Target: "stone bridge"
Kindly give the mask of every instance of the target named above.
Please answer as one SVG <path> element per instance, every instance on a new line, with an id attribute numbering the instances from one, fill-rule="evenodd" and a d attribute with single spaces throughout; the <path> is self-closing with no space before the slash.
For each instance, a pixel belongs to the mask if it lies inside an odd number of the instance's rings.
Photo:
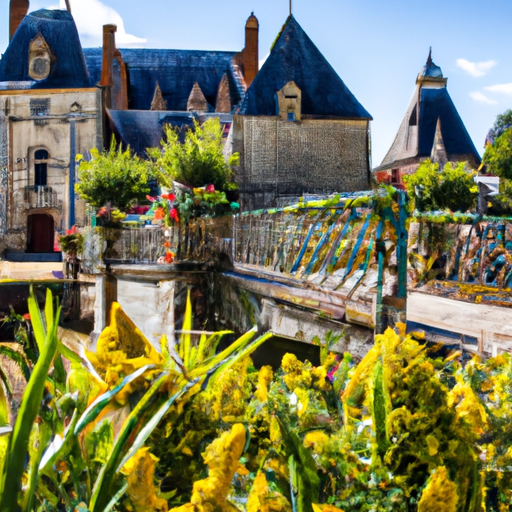
<path id="1" fill-rule="evenodd" d="M 152 339 L 168 331 L 183 312 L 184 290 L 191 289 L 196 306 L 196 327 L 214 330 L 228 327 L 240 332 L 257 325 L 261 331 L 271 330 L 282 339 L 318 344 L 329 343 L 333 349 L 362 356 L 373 342 L 373 334 L 398 321 L 407 321 L 408 329 L 424 331 L 429 340 L 458 346 L 463 350 L 489 355 L 512 350 L 512 225 L 508 220 L 436 213 L 411 218 L 404 202 L 366 196 L 345 198 L 339 196 L 333 200 L 214 219 L 202 219 L 169 229 L 167 239 L 162 231 L 127 230 L 114 244 L 115 258 L 106 258 L 104 272 L 97 277 L 96 332 L 104 326 L 110 301 L 117 299 L 142 331 Z M 153 264 L 158 256 L 154 236 L 170 241 L 177 252 L 177 261 L 170 265 Z M 148 246 L 156 251 L 148 257 Z"/>

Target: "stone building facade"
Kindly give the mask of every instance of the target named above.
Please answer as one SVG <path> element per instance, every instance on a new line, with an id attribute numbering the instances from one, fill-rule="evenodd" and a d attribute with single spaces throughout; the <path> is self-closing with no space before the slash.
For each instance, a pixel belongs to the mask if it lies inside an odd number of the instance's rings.
<path id="1" fill-rule="evenodd" d="M 15 31 L 8 47 L 0 62 L 0 252 L 53 253 L 56 235 L 75 225 L 83 225 L 85 220 L 85 205 L 74 195 L 75 170 L 75 156 L 101 146 L 101 98 L 99 89 L 92 87 L 73 19 L 67 11 L 40 10 L 25 16 Z M 10 5 L 17 7 L 15 0 Z"/>
<path id="2" fill-rule="evenodd" d="M 369 129 L 370 115 L 356 99 L 294 18 L 290 15 L 269 56 L 246 93 L 239 110 L 234 117 L 233 150 L 240 153 L 240 164 L 237 174 L 243 210 L 271 207 L 295 200 L 304 194 L 324 194 L 358 191 L 368 188 L 370 180 L 369 158 L 370 154 Z"/>

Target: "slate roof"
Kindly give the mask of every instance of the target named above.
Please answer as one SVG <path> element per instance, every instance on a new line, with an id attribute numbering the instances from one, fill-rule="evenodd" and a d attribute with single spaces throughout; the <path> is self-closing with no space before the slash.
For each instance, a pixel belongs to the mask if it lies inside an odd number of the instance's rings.
<path id="1" fill-rule="evenodd" d="M 461 155 L 474 153 L 472 154 L 479 155 L 448 92 L 447 87 L 437 89 L 422 88 L 420 96 L 419 125 L 419 149 L 418 154 L 428 156 L 431 152 L 438 118 L 440 119 L 443 139 L 448 155 Z"/>
<path id="2" fill-rule="evenodd" d="M 375 172 L 420 162 L 431 156 L 438 119 L 440 120 L 442 138 L 449 161 L 461 161 L 468 160 L 473 165 L 479 165 L 480 157 L 449 94 L 440 68 L 433 63 L 429 54 L 429 60 L 418 76 L 418 86 L 392 145 L 382 162 L 374 171 Z M 432 78 L 440 83 L 429 86 L 428 78 Z"/>
<path id="3" fill-rule="evenodd" d="M 50 74 L 46 79 L 33 82 L 30 87 L 34 89 L 65 88 L 76 88 L 91 87 L 91 82 L 84 58 L 76 26 L 71 14 L 65 10 L 52 10 L 42 9 L 33 12 L 24 17 L 0 61 L 0 82 L 28 82 L 33 80 L 28 74 L 29 54 L 29 44 L 39 33 L 43 36 L 56 60 L 52 61 Z"/>
<path id="4" fill-rule="evenodd" d="M 200 122 L 205 119 L 213 117 L 218 117 L 225 130 L 231 126 L 232 118 L 231 114 L 204 114 L 198 115 L 192 112 L 178 112 L 162 111 L 140 110 L 108 110 L 108 115 L 115 131 L 125 145 L 129 145 L 132 150 L 144 159 L 146 156 L 146 149 L 150 147 L 156 147 L 160 145 L 160 141 L 164 138 L 164 128 L 167 123 L 174 127 L 183 128 L 192 128 L 194 125 L 194 118 Z"/>
<path id="5" fill-rule="evenodd" d="M 370 115 L 357 100 L 322 54 L 307 35 L 294 17 L 290 15 L 268 57 L 249 88 L 242 103 L 239 113 L 243 115 L 253 115 L 276 116 L 276 92 L 282 89 L 284 85 L 293 80 L 302 91 L 302 115 L 321 116 L 330 116 L 348 118 L 372 119 Z"/>
<path id="6" fill-rule="evenodd" d="M 186 111 L 188 98 L 196 80 L 209 104 L 214 108 L 220 82 L 225 73 L 228 77 L 233 106 L 239 103 L 244 91 L 240 80 L 233 64 L 233 59 L 238 52 L 156 49 L 119 49 L 126 65 L 129 83 L 128 95 L 129 99 L 129 109 L 146 110 L 150 109 L 157 82 L 159 83 L 163 96 L 169 111 Z M 86 48 L 84 54 L 93 83 L 99 83 L 101 72 L 102 48 Z"/>

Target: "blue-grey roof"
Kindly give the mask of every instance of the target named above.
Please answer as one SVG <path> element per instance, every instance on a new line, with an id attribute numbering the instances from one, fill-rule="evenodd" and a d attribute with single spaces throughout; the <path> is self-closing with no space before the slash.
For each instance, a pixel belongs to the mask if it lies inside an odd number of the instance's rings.
<path id="1" fill-rule="evenodd" d="M 447 155 L 449 161 L 469 161 L 470 165 L 477 166 L 480 162 L 480 157 L 448 92 L 447 88 L 443 85 L 432 87 L 423 86 L 421 80 L 393 142 L 382 162 L 374 171 L 375 172 L 420 162 L 431 156 L 438 120 L 440 120 L 441 134 Z"/>
<path id="2" fill-rule="evenodd" d="M 40 33 L 44 38 L 49 47 L 53 57 L 50 74 L 46 79 L 34 82 L 31 88 L 47 89 L 52 88 L 75 88 L 90 87 L 91 83 L 85 62 L 76 26 L 70 13 L 65 10 L 52 10 L 42 9 L 25 15 L 0 61 L 0 82 L 27 82 L 32 80 L 28 73 L 29 63 L 29 44 Z"/>
<path id="3" fill-rule="evenodd" d="M 307 35 L 294 17 L 290 15 L 268 57 L 249 88 L 242 103 L 240 115 L 259 115 L 272 116 L 276 115 L 276 94 L 287 82 L 294 81 L 301 90 L 302 98 L 301 111 L 303 115 L 371 119 L 370 115 L 357 100 L 322 54 Z"/>
<path id="4" fill-rule="evenodd" d="M 443 140 L 448 156 L 453 155 L 463 155 L 472 154 L 479 160 L 478 153 L 450 96 L 446 87 L 438 88 L 421 88 L 420 97 L 419 124 L 419 149 L 418 154 L 426 157 L 430 156 L 434 139 L 438 118 L 441 122 L 441 128 Z"/>
<path id="5" fill-rule="evenodd" d="M 186 111 L 188 98 L 195 82 L 197 81 L 208 103 L 214 107 L 220 82 L 224 74 L 227 74 L 230 85 L 231 98 L 233 107 L 238 104 L 243 94 L 243 88 L 234 67 L 233 59 L 238 52 L 154 49 L 119 49 L 126 65 L 129 83 L 129 88 L 128 92 L 130 109 L 146 110 L 150 109 L 157 82 L 159 83 L 163 97 L 167 104 L 168 110 L 177 111 Z M 88 48 L 83 50 L 93 83 L 99 82 L 101 73 L 102 52 L 101 48 Z"/>

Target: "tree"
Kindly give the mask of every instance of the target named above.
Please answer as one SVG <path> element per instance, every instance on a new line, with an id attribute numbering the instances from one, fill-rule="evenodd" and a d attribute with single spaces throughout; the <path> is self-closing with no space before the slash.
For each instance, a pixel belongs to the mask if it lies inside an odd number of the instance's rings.
<path id="1" fill-rule="evenodd" d="M 93 206 L 100 207 L 109 204 L 113 207 L 124 209 L 134 202 L 145 198 L 150 190 L 148 183 L 153 177 L 148 164 L 132 153 L 129 147 L 124 152 L 121 146 L 117 147 L 113 137 L 109 149 L 99 152 L 96 148 L 90 151 L 91 159 L 81 161 L 78 171 L 79 182 L 75 185 L 75 189 L 82 199 Z"/>
<path id="2" fill-rule="evenodd" d="M 498 114 L 492 128 L 490 130 L 487 135 L 486 140 L 486 144 L 492 144 L 508 129 L 512 127 L 512 109 L 507 109 L 503 114 Z"/>
<path id="3" fill-rule="evenodd" d="M 423 211 L 447 209 L 464 212 L 474 207 L 476 203 L 478 189 L 473 180 L 475 172 L 468 170 L 467 164 L 463 162 L 459 163 L 454 167 L 451 163 L 447 163 L 441 172 L 438 163 L 433 163 L 428 159 L 421 163 L 416 172 L 412 175 L 404 177 L 409 197 L 415 201 L 416 209 Z"/>
<path id="4" fill-rule="evenodd" d="M 484 155 L 483 160 L 487 167 L 488 172 L 506 179 L 512 179 L 512 128 L 508 128 L 501 133 L 494 141 L 492 144 L 487 146 Z"/>
<path id="5" fill-rule="evenodd" d="M 222 135 L 222 128 L 218 118 L 206 120 L 201 127 L 198 122 L 194 120 L 194 129 L 189 129 L 185 132 L 183 144 L 180 140 L 180 130 L 166 125 L 165 133 L 167 141 L 162 141 L 162 148 L 153 148 L 148 150 L 160 182 L 171 189 L 173 180 L 188 186 L 197 187 L 212 184 L 216 190 L 225 191 L 236 189 L 237 185 L 233 180 L 234 175 L 232 167 L 238 163 L 238 154 L 234 154 L 227 162 L 224 153 L 224 141 Z"/>

